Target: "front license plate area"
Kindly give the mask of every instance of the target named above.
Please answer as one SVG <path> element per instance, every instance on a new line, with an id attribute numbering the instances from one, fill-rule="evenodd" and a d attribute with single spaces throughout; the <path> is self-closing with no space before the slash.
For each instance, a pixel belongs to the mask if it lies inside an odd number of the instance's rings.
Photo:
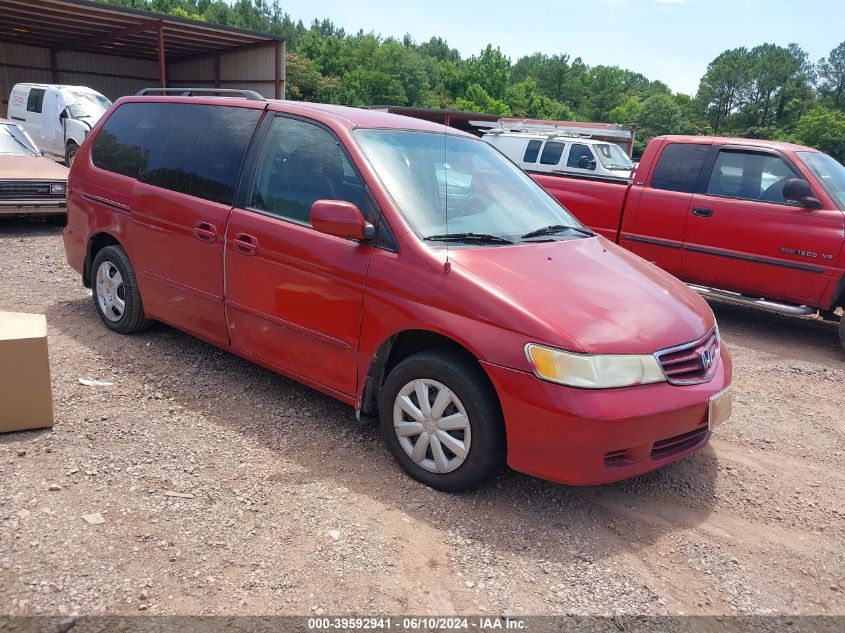
<path id="1" fill-rule="evenodd" d="M 729 419 L 732 413 L 732 387 L 729 386 L 709 399 L 708 416 L 708 426 L 711 431 Z"/>

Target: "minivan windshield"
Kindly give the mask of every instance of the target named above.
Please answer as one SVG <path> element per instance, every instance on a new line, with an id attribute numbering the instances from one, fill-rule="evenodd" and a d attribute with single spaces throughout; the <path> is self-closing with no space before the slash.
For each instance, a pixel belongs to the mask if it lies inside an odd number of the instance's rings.
<path id="1" fill-rule="evenodd" d="M 816 177 L 834 201 L 840 210 L 845 210 L 845 167 L 831 156 L 820 152 L 808 151 L 795 152 L 799 158 Z"/>
<path id="2" fill-rule="evenodd" d="M 542 236 L 546 240 L 558 237 L 573 238 L 593 235 L 553 198 L 516 166 L 488 144 L 480 140 L 456 135 L 392 129 L 358 129 L 355 135 L 365 154 L 400 210 L 419 236 L 434 241 L 461 241 L 496 245 Z M 543 230 L 535 236 L 528 235 Z"/>
<path id="3" fill-rule="evenodd" d="M 596 144 L 594 147 L 599 158 L 603 166 L 607 169 L 629 171 L 633 168 L 633 162 L 618 145 L 611 143 L 605 143 L 603 144 Z"/>
<path id="4" fill-rule="evenodd" d="M 108 109 L 112 103 L 109 99 L 99 94 L 84 92 L 71 92 L 76 101 L 67 106 L 70 117 L 77 119 L 86 118 L 91 118 L 98 120 Z"/>
<path id="5" fill-rule="evenodd" d="M 30 137 L 21 128 L 14 124 L 8 124 L 0 123 L 0 155 L 31 156 L 40 156 L 41 154 Z"/>

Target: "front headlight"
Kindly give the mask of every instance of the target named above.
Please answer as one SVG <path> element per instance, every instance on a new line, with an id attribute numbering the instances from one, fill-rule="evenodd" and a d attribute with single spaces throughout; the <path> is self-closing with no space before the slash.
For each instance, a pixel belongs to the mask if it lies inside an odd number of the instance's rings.
<path id="1" fill-rule="evenodd" d="M 658 361 L 653 355 L 600 355 L 578 354 L 535 344 L 528 344 L 524 350 L 538 377 L 545 380 L 573 387 L 596 389 L 621 387 L 652 383 L 663 382 L 666 378 Z"/>
<path id="2" fill-rule="evenodd" d="M 66 183 L 52 183 L 50 186 L 50 190 L 51 194 L 62 194 L 66 193 Z"/>

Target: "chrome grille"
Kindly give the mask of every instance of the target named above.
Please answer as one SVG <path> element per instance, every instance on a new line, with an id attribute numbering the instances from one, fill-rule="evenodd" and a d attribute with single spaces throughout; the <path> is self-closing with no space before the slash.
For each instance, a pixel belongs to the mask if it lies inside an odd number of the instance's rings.
<path id="1" fill-rule="evenodd" d="M 61 199 L 65 197 L 65 193 L 51 194 L 51 184 L 56 184 L 49 181 L 0 181 L 0 199 L 15 199 L 48 198 Z"/>
<path id="2" fill-rule="evenodd" d="M 686 385 L 707 382 L 712 378 L 718 363 L 720 348 L 720 343 L 718 331 L 715 327 L 707 335 L 696 341 L 657 352 L 656 356 L 661 365 L 668 382 L 678 385 Z"/>

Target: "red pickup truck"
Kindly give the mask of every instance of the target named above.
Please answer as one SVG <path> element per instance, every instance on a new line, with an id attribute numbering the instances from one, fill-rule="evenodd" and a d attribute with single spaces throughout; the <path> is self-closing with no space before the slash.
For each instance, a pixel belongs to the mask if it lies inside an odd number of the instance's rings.
<path id="1" fill-rule="evenodd" d="M 792 144 L 759 140 L 694 136 L 665 136 L 652 139 L 630 180 L 528 173 L 542 186 L 588 226 L 688 283 L 702 295 L 793 315 L 820 314 L 824 319 L 840 321 L 839 336 L 845 348 L 845 321 L 835 311 L 845 303 L 845 167 L 823 152 Z"/>

